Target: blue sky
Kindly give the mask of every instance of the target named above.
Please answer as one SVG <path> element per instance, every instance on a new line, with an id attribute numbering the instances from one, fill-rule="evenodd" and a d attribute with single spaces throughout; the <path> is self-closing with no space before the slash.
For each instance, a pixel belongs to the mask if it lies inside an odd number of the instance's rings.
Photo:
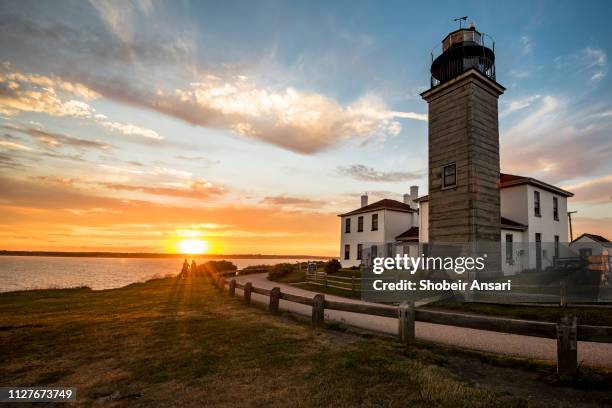
<path id="1" fill-rule="evenodd" d="M 0 138 L 1 178 L 14 189 L 5 189 L 0 198 L 0 223 L 10 247 L 50 249 L 131 248 L 135 250 L 162 250 L 183 233 L 219 242 L 218 250 L 286 253 L 298 251 L 334 254 L 338 229 L 335 214 L 354 208 L 364 190 L 374 198 L 398 198 L 415 183 L 426 193 L 427 107 L 418 94 L 429 87 L 429 53 L 456 24 L 452 19 L 465 15 L 496 41 L 497 80 L 508 89 L 499 101 L 502 171 L 535 177 L 575 192 L 569 207 L 579 210 L 575 223 L 577 231 L 612 235 L 612 105 L 608 67 L 611 5 L 607 2 L 409 2 L 283 2 L 279 1 L 163 2 L 142 0 L 133 2 L 5 1 L 1 4 Z M 260 222 L 229 214 L 260 214 Z M 175 216 L 186 208 L 193 212 L 192 218 Z M 85 244 L 81 238 L 93 235 L 99 237 Z"/>

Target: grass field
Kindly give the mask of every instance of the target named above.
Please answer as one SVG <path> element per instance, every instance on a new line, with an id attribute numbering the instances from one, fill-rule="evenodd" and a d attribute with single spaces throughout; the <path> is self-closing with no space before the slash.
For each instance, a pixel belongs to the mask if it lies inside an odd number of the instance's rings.
<path id="1" fill-rule="evenodd" d="M 527 370 L 487 363 L 483 357 L 446 348 L 420 344 L 406 350 L 393 339 L 348 331 L 315 329 L 291 316 L 272 316 L 262 309 L 246 306 L 239 300 L 218 292 L 202 278 L 183 280 L 168 277 L 119 289 L 96 292 L 85 289 L 35 291 L 0 294 L 0 351 L 3 357 L 0 373 L 0 386 L 60 385 L 76 387 L 79 405 L 103 403 L 107 406 L 287 406 L 298 407 L 317 406 L 512 407 L 547 406 L 551 398 L 557 407 L 603 402 L 611 382 L 605 378 L 597 387 L 605 391 L 566 390 L 551 382 L 554 368 L 546 365 Z"/>

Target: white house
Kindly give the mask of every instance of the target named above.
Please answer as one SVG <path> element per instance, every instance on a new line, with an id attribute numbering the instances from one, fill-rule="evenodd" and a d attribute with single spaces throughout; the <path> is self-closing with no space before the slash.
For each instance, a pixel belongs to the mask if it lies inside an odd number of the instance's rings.
<path id="1" fill-rule="evenodd" d="M 570 248 L 579 253 L 581 257 L 585 258 L 592 255 L 596 256 L 603 255 L 603 251 L 607 251 L 608 255 L 612 254 L 612 243 L 606 238 L 599 235 L 584 233 L 570 243 Z"/>
<path id="2" fill-rule="evenodd" d="M 533 178 L 501 173 L 500 177 L 501 237 L 502 269 L 505 274 L 513 274 L 525 269 L 543 269 L 553 264 L 555 258 L 570 256 L 567 252 L 568 234 L 567 198 L 574 195 L 570 192 Z M 417 198 L 417 187 L 411 187 L 411 195 L 405 195 L 404 203 L 393 200 L 382 200 L 368 206 L 366 196 L 361 208 L 341 215 L 342 223 L 340 254 L 341 263 L 344 267 L 359 265 L 363 248 L 374 246 L 373 255 L 386 256 L 407 252 L 414 255 L 421 251 L 422 245 L 429 243 L 428 224 L 428 196 Z M 385 222 L 380 221 L 375 231 L 370 229 L 371 219 L 375 214 Z M 384 252 L 380 252 L 380 248 L 384 248 Z"/>
<path id="3" fill-rule="evenodd" d="M 389 256 L 393 253 L 396 237 L 411 227 L 418 227 L 418 207 L 416 201 L 418 194 L 418 186 L 412 186 L 409 194 L 405 194 L 403 202 L 390 199 L 384 199 L 368 205 L 368 195 L 361 195 L 361 207 L 352 211 L 338 215 L 341 219 L 340 261 L 343 267 L 358 266 L 361 262 L 363 250 L 367 248 L 373 256 Z"/>
<path id="4" fill-rule="evenodd" d="M 567 252 L 568 234 L 567 198 L 574 195 L 570 192 L 533 178 L 500 173 L 500 197 L 501 217 L 500 221 L 501 233 L 502 270 L 507 274 L 513 274 L 525 269 L 543 269 L 553 264 L 554 259 L 563 256 L 563 251 Z M 420 206 L 420 215 L 421 223 L 419 230 L 419 243 L 428 243 L 428 196 L 418 198 Z"/>

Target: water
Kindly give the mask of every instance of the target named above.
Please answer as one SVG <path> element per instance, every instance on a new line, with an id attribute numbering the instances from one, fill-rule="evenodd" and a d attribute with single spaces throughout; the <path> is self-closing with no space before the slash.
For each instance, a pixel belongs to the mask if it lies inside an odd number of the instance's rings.
<path id="1" fill-rule="evenodd" d="M 84 286 L 97 290 L 116 288 L 125 286 L 135 282 L 141 282 L 152 278 L 179 274 L 184 259 L 176 258 L 157 259 L 151 258 L 95 258 L 73 257 L 0 256 L 0 292 L 33 289 L 66 288 Z M 295 259 L 280 259 L 250 258 L 248 259 L 227 259 L 240 269 L 252 265 L 264 264 L 291 263 L 305 260 Z M 196 263 L 200 264 L 212 259 L 196 259 Z"/>

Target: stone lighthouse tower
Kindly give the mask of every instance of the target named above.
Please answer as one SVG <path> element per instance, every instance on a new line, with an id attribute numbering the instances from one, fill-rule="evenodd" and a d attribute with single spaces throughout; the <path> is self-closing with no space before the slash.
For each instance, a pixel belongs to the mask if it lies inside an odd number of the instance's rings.
<path id="1" fill-rule="evenodd" d="M 431 88 L 420 95 L 429 105 L 429 243 L 470 243 L 479 241 L 500 242 L 500 197 L 499 186 L 500 168 L 498 114 L 498 98 L 506 89 L 495 81 L 495 60 L 493 39 L 476 30 L 473 24 L 468 28 L 461 28 L 448 34 L 443 40 L 437 56 L 432 53 L 431 78 Z"/>

